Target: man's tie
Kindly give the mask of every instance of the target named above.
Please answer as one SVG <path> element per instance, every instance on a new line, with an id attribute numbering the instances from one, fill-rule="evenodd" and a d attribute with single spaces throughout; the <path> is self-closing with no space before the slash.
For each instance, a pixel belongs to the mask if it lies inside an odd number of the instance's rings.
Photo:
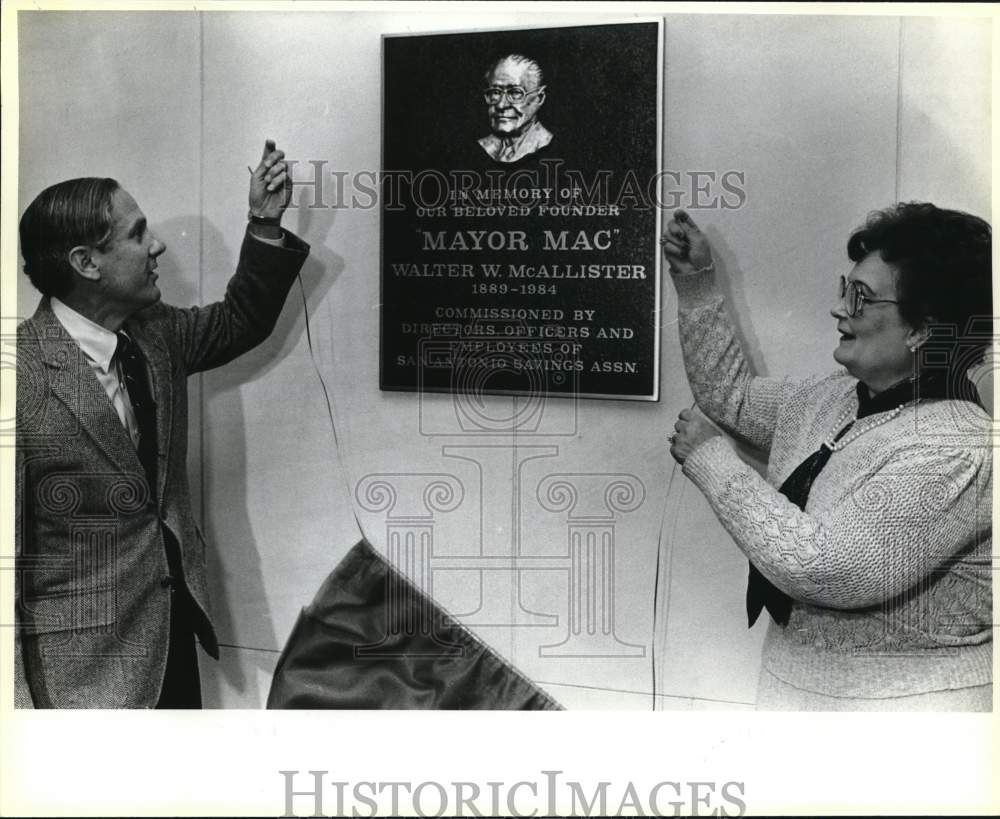
<path id="1" fill-rule="evenodd" d="M 198 627 L 195 621 L 202 618 L 200 610 L 192 601 L 185 581 L 180 547 L 171 530 L 165 524 L 162 528 L 164 549 L 169 573 L 168 580 L 173 600 L 170 611 L 170 630 L 166 669 L 157 708 L 201 708 L 201 699 L 199 676 L 194 637 Z M 150 386 L 145 358 L 138 346 L 127 333 L 119 331 L 116 353 L 139 430 L 138 456 L 146 474 L 151 500 L 157 504 L 157 434 L 156 407 Z"/>
<path id="2" fill-rule="evenodd" d="M 145 358 L 138 346 L 124 331 L 118 331 L 117 336 L 118 341 L 116 351 L 130 402 L 138 425 L 139 437 L 137 452 L 148 482 L 151 500 L 155 503 L 157 499 L 157 460 L 158 454 L 157 441 L 156 405 L 153 399 L 148 378 Z"/>

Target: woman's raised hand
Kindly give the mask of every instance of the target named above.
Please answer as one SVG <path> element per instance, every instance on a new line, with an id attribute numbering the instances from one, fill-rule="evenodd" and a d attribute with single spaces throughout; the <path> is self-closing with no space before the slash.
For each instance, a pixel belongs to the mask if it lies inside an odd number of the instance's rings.
<path id="1" fill-rule="evenodd" d="M 661 238 L 664 256 L 668 263 L 672 276 L 690 275 L 712 265 L 713 260 L 710 242 L 686 212 L 680 209 L 675 211 L 673 219 L 666 225 L 666 231 Z"/>

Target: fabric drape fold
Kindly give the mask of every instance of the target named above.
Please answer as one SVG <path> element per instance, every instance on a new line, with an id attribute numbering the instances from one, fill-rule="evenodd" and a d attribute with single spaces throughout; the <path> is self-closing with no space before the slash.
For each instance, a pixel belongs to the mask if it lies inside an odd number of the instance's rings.
<path id="1" fill-rule="evenodd" d="M 279 659 L 267 702 L 268 709 L 411 709 L 562 710 L 560 705 L 435 604 L 364 540 L 355 545 L 327 578 L 310 605 L 301 612 Z"/>

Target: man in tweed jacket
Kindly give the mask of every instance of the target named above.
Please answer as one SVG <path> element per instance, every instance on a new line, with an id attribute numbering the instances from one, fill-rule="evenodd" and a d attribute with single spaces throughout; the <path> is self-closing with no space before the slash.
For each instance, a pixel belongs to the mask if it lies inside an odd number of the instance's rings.
<path id="1" fill-rule="evenodd" d="M 76 179 L 54 185 L 38 196 L 21 219 L 21 248 L 27 274 L 43 295 L 35 315 L 18 327 L 16 501 L 17 576 L 15 694 L 17 707 L 201 707 L 195 636 L 208 654 L 218 659 L 218 645 L 208 613 L 205 544 L 193 518 L 186 474 L 187 375 L 223 365 L 263 341 L 273 329 L 288 292 L 308 254 L 308 245 L 279 227 L 292 187 L 282 153 L 269 140 L 250 182 L 250 225 L 223 302 L 181 310 L 161 303 L 155 261 L 166 247 L 150 231 L 138 204 L 112 179 Z"/>

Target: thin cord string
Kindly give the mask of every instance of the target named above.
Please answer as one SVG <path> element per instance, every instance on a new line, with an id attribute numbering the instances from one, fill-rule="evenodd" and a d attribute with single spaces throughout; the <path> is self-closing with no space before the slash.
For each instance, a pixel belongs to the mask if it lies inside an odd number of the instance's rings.
<path id="1" fill-rule="evenodd" d="M 652 710 L 657 710 L 660 696 L 658 692 L 657 637 L 659 628 L 658 617 L 660 606 L 660 589 L 661 565 L 667 516 L 678 466 L 677 462 L 673 461 L 668 479 L 658 533 L 653 598 L 652 638 L 651 645 L 652 684 Z M 665 583 L 669 581 L 673 550 L 681 505 L 678 498 L 678 514 L 674 515 L 667 544 L 670 550 L 666 570 Z M 669 587 L 667 587 L 666 603 L 669 607 Z M 683 494 L 684 485 L 682 482 L 679 492 Z M 695 404 L 691 404 L 691 409 L 695 409 Z"/>
<path id="2" fill-rule="evenodd" d="M 335 416 L 334 403 L 317 361 L 312 340 L 307 299 L 301 275 L 297 275 L 297 279 L 302 300 L 307 344 L 311 361 L 315 372 L 323 392 L 333 437 L 334 448 L 340 469 L 340 473 L 344 482 L 352 514 L 362 537 L 367 543 L 374 543 L 365 531 L 358 514 L 350 479 L 339 438 Z"/>
<path id="3" fill-rule="evenodd" d="M 652 710 L 658 710 L 659 696 L 658 689 L 657 640 L 659 624 L 658 617 L 660 606 L 659 596 L 660 590 L 661 564 L 667 516 L 678 466 L 678 462 L 674 460 L 671 467 L 664 499 L 657 539 L 653 600 L 651 655 L 652 674 L 651 679 Z M 679 519 L 679 510 L 682 508 L 678 497 L 677 511 L 672 522 L 668 543 L 670 551 L 666 571 L 667 576 L 665 582 L 669 583 L 670 572 L 677 527 Z M 695 400 L 688 409 L 695 410 L 697 405 Z M 667 606 L 669 609 L 669 586 L 667 586 Z M 683 495 L 684 484 L 681 483 L 679 492 Z"/>
<path id="4" fill-rule="evenodd" d="M 664 501 L 657 541 L 657 549 L 654 580 L 651 654 L 652 676 L 652 710 L 658 710 L 658 668 L 657 653 L 658 621 L 661 566 L 663 547 L 663 538 L 666 525 L 666 517 L 678 463 L 674 462 L 669 475 Z M 670 537 L 671 557 L 672 557 L 673 536 Z M 676 529 L 676 517 L 675 519 L 672 534 Z"/>

